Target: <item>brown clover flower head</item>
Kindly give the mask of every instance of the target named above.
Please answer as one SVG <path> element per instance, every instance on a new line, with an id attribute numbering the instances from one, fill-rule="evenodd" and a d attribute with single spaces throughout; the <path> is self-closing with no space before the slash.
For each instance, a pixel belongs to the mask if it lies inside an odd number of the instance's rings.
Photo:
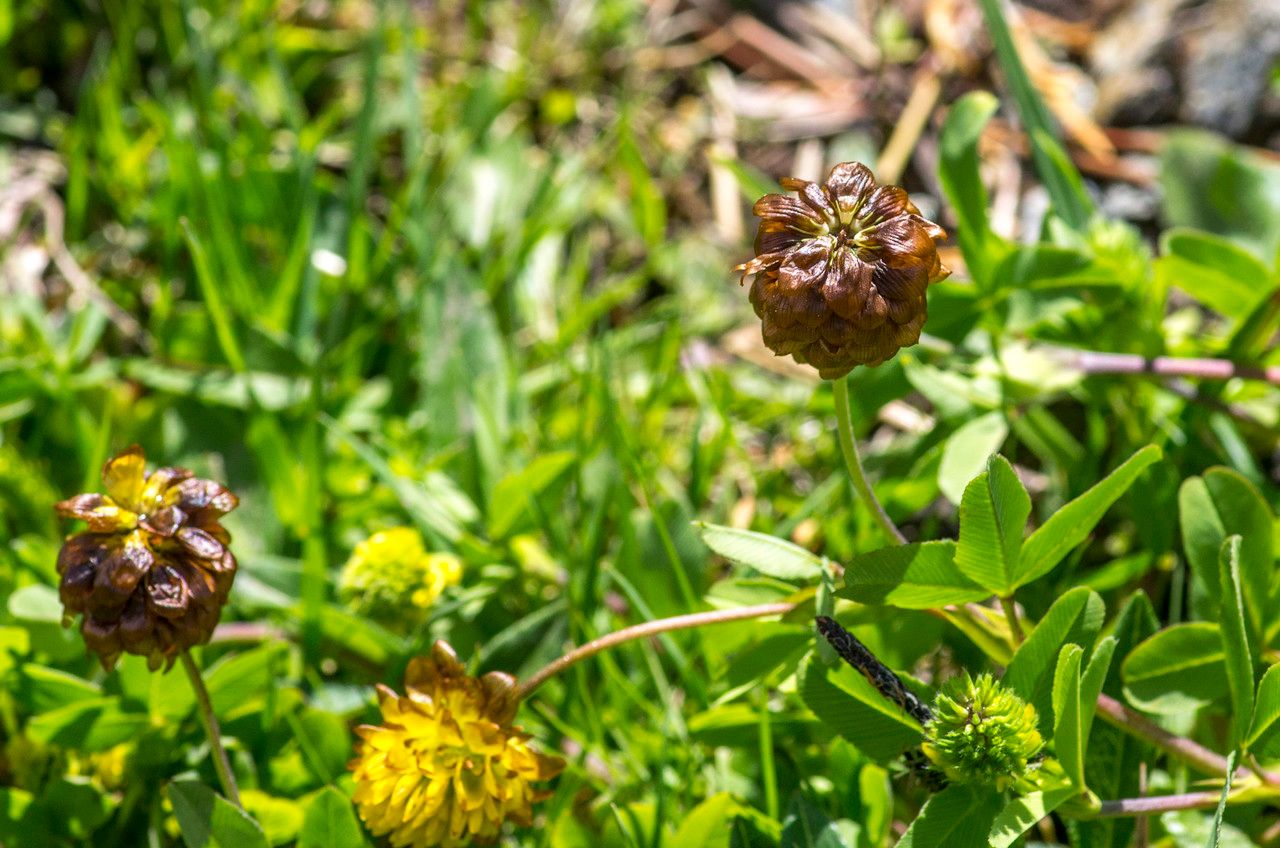
<path id="1" fill-rule="evenodd" d="M 181 468 L 165 467 L 146 474 L 144 452 L 136 445 L 107 461 L 103 470 L 104 493 L 79 494 L 54 506 L 60 516 L 85 520 L 88 530 L 68 537 L 59 552 L 60 596 L 67 615 L 82 613 L 81 631 L 86 643 L 108 669 L 124 652 L 145 656 L 151 669 L 172 664 L 180 651 L 210 638 L 231 588 L 238 563 L 227 547 L 231 537 L 218 521 L 239 503 L 235 495 L 219 484 Z"/>
<path id="2" fill-rule="evenodd" d="M 358 727 L 357 755 L 349 765 L 357 785 L 352 796 L 361 817 L 376 836 L 390 835 L 391 845 L 418 848 L 453 848 L 496 841 L 506 819 L 528 827 L 532 820 L 532 805 L 549 794 L 532 783 L 553 778 L 563 769 L 564 761 L 541 754 L 530 743 L 530 736 L 511 724 L 518 706 L 516 679 L 506 673 L 492 672 L 477 678 L 468 676 L 450 645 L 438 640 L 429 656 L 412 659 L 405 674 L 406 695 L 401 696 L 385 686 L 377 687 L 383 724 Z"/>
<path id="3" fill-rule="evenodd" d="M 763 342 L 778 355 L 789 355 L 816 368 L 823 379 L 838 379 L 858 365 L 880 365 L 902 348 L 917 343 L 926 318 L 926 288 L 950 273 L 940 264 L 935 241 L 946 237 L 941 227 L 923 218 L 900 186 L 878 186 L 869 168 L 859 163 L 836 164 L 822 185 L 791 177 L 780 181 L 781 186 L 800 195 L 767 194 L 755 203 L 754 212 L 761 220 L 755 242 L 755 259 L 734 268 L 746 277 L 754 274 L 749 300 L 763 323 Z"/>

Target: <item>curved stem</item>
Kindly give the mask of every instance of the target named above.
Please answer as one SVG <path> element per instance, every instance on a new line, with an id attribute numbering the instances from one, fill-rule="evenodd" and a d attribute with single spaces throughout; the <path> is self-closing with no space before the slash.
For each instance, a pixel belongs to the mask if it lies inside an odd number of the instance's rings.
<path id="1" fill-rule="evenodd" d="M 905 543 L 906 539 L 889 517 L 875 495 L 864 473 L 852 428 L 847 376 L 832 381 L 838 426 L 838 434 L 841 448 L 851 481 L 858 495 L 869 507 L 875 520 L 890 539 L 899 544 Z"/>
<path id="2" fill-rule="evenodd" d="M 220 730 L 207 689 L 204 684 L 200 670 L 188 651 L 184 649 L 179 656 L 196 695 L 198 712 L 210 743 L 214 767 L 227 799 L 238 807 L 241 803 L 238 790 L 222 740 Z"/>
<path id="3" fill-rule="evenodd" d="M 523 700 L 548 679 L 577 663 L 610 648 L 626 642 L 667 632 L 772 615 L 781 615 L 793 610 L 797 604 L 785 602 L 689 614 L 645 622 L 613 632 L 573 649 L 545 666 L 520 684 L 517 694 L 517 700 Z"/>

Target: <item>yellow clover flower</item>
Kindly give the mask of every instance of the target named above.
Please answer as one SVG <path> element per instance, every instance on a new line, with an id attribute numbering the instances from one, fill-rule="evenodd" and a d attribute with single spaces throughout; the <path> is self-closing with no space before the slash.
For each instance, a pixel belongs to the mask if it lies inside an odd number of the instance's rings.
<path id="1" fill-rule="evenodd" d="M 493 671 L 477 679 L 467 675 L 451 646 L 438 640 L 429 656 L 412 659 L 405 676 L 407 694 L 403 697 L 381 684 L 378 689 L 383 725 L 358 727 L 357 757 L 350 762 L 356 785 L 353 798 L 362 819 L 376 836 L 390 835 L 392 845 L 416 848 L 452 848 L 495 841 L 507 819 L 526 827 L 532 822 L 532 804 L 550 794 L 532 785 L 555 777 L 564 767 L 563 760 L 542 754 L 529 745 L 530 736 L 511 724 L 518 706 L 516 681 L 510 675 Z"/>
<path id="2" fill-rule="evenodd" d="M 397 527 L 375 534 L 357 545 L 340 575 L 340 592 L 355 611 L 379 618 L 393 618 L 407 611 L 414 613 L 415 617 L 422 618 L 448 586 L 457 584 L 461 577 L 461 561 L 452 554 L 426 551 L 421 534 L 409 527 Z"/>

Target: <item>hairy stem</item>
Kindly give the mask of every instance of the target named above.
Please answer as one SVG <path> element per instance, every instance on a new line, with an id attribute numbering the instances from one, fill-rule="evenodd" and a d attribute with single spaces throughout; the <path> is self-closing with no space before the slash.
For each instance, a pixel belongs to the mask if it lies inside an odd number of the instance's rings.
<path id="1" fill-rule="evenodd" d="M 838 425 L 838 437 L 849 476 L 857 494 L 869 506 L 873 517 L 888 537 L 897 544 L 905 543 L 906 539 L 889 517 L 877 498 L 864 473 L 852 427 L 847 376 L 832 381 Z"/>
<path id="2" fill-rule="evenodd" d="M 630 641 L 673 631 L 760 617 L 786 614 L 795 608 L 796 604 L 784 602 L 689 614 L 645 622 L 613 632 L 571 650 L 542 668 L 522 683 L 518 691 L 518 699 L 523 700 L 548 679 L 581 661 L 608 649 Z"/>
<path id="3" fill-rule="evenodd" d="M 188 650 L 183 650 L 179 656 L 193 688 L 197 702 L 197 710 L 209 740 L 214 767 L 226 798 L 238 807 L 241 805 L 238 789 L 222 739 L 218 722 L 213 710 L 208 691 L 204 684 L 201 672 Z"/>

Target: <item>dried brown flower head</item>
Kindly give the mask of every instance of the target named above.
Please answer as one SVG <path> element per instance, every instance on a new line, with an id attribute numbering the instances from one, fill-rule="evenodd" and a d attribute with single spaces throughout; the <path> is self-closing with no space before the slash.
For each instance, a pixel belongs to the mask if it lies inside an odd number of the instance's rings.
<path id="1" fill-rule="evenodd" d="M 172 663 L 180 651 L 209 640 L 233 582 L 237 564 L 227 546 L 231 538 L 218 519 L 238 505 L 237 497 L 215 481 L 198 478 L 186 469 L 165 467 L 146 475 L 144 452 L 136 445 L 107 461 L 102 472 L 106 494 L 79 494 L 54 506 L 60 516 L 85 520 L 88 530 L 68 537 L 59 554 L 60 596 L 67 614 L 82 613 L 81 632 L 88 648 L 97 654 L 108 669 L 123 652 L 145 656 L 151 669 Z"/>
<path id="2" fill-rule="evenodd" d="M 879 365 L 890 358 L 902 347 L 917 343 L 926 318 L 926 288 L 950 273 L 940 263 L 935 242 L 946 235 L 940 226 L 923 218 L 901 187 L 877 185 L 869 168 L 859 163 L 842 163 L 834 167 L 823 185 L 791 177 L 779 183 L 799 195 L 767 194 L 755 203 L 754 212 L 761 220 L 755 242 L 755 259 L 734 268 L 746 277 L 754 274 L 749 300 L 763 323 L 763 342 L 778 355 L 789 355 L 816 368 L 824 379 L 838 379 L 858 365 Z"/>

